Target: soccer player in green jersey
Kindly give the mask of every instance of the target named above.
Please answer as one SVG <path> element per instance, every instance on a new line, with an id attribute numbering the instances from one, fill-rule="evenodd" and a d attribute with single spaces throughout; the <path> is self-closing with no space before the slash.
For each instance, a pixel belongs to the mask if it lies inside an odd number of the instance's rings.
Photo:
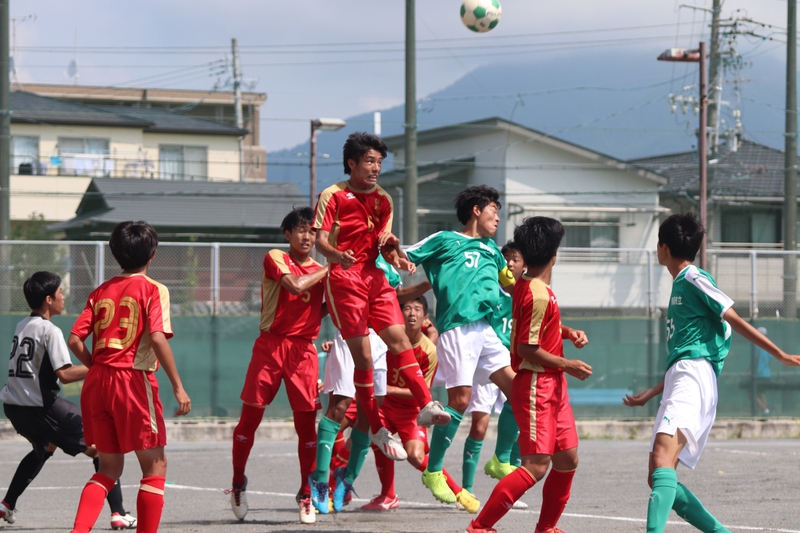
<path id="1" fill-rule="evenodd" d="M 718 289 L 711 275 L 692 265 L 706 231 L 692 214 L 676 214 L 667 218 L 658 229 L 658 261 L 667 268 L 674 279 L 667 314 L 667 340 L 669 353 L 665 378 L 657 385 L 622 400 L 628 406 L 640 406 L 656 396 L 663 393 L 651 441 L 649 465 L 649 483 L 652 489 L 647 510 L 647 533 L 663 533 L 671 509 L 693 526 L 704 532 L 722 533 L 728 531 L 685 486 L 677 482 L 676 469 L 679 462 L 692 469 L 696 466 L 714 422 L 718 398 L 717 380 L 730 346 L 731 328 L 752 343 L 766 351 L 786 366 L 800 366 L 800 356 L 788 355 L 733 311 L 733 301 Z"/>
<path id="2" fill-rule="evenodd" d="M 494 382 L 508 398 L 514 374 L 510 366 L 509 352 L 488 322 L 498 306 L 500 286 L 511 289 L 515 280 L 493 237 L 500 221 L 498 214 L 501 207 L 498 191 L 490 187 L 481 185 L 468 188 L 457 195 L 454 202 L 458 219 L 465 227 L 460 231 L 441 231 L 410 247 L 406 252 L 411 261 L 423 266 L 437 300 L 436 319 L 440 334 L 437 344 L 439 373 L 448 393 L 448 405 L 445 409 L 451 418 L 449 423 L 434 429 L 431 441 L 428 466 L 421 479 L 437 499 L 445 503 L 455 502 L 455 496 L 447 484 L 442 469 L 445 452 L 454 439 L 461 420 L 470 400 L 473 383 L 483 385 Z M 498 439 L 506 439 L 511 445 L 516 438 L 516 428 L 510 409 L 501 416 L 512 419 L 509 425 L 514 431 L 498 434 Z M 504 474 L 512 470 L 507 462 Z"/>

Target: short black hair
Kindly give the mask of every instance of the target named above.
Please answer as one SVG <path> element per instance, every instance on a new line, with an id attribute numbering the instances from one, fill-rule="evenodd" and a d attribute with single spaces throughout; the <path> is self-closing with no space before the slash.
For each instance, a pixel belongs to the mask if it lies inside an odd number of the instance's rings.
<path id="1" fill-rule="evenodd" d="M 55 298 L 55 294 L 61 284 L 61 278 L 57 274 L 46 271 L 40 271 L 34 273 L 31 277 L 26 280 L 23 285 L 23 290 L 27 303 L 32 310 L 41 308 L 47 296 Z"/>
<path id="2" fill-rule="evenodd" d="M 491 187 L 484 185 L 478 185 L 466 189 L 458 194 L 454 200 L 454 205 L 459 222 L 466 225 L 471 218 L 473 207 L 477 205 L 481 212 L 492 202 L 496 204 L 499 211 L 501 204 L 499 200 L 500 196 L 497 190 Z"/>
<path id="3" fill-rule="evenodd" d="M 117 262 L 123 270 L 137 269 L 145 266 L 155 253 L 158 245 L 158 235 L 154 228 L 144 221 L 125 221 L 117 224 L 112 231 L 109 242 L 112 254 Z"/>
<path id="4" fill-rule="evenodd" d="M 520 252 L 519 248 L 515 243 L 513 240 L 508 240 L 503 246 L 501 249 L 501 253 L 504 257 L 505 255 L 511 252 Z"/>
<path id="5" fill-rule="evenodd" d="M 676 258 L 685 259 L 693 262 L 699 250 L 706 231 L 696 216 L 690 213 L 674 214 L 663 221 L 659 228 L 658 235 L 658 245 L 666 244 L 672 256 Z"/>
<path id="6" fill-rule="evenodd" d="M 288 213 L 281 223 L 281 230 L 291 232 L 296 227 L 302 225 L 312 225 L 314 217 L 314 212 L 312 208 L 308 206 L 293 208 L 291 212 Z"/>
<path id="7" fill-rule="evenodd" d="M 408 301 L 401 305 L 401 309 L 406 305 L 410 304 L 414 302 L 418 302 L 422 304 L 424 316 L 427 316 L 429 308 L 427 300 L 424 295 L 422 295 L 412 300 Z"/>
<path id="8" fill-rule="evenodd" d="M 371 149 L 375 150 L 381 154 L 382 158 L 386 158 L 388 151 L 387 145 L 380 137 L 366 132 L 355 132 L 350 134 L 343 148 L 343 165 L 345 174 L 350 175 L 351 171 L 347 161 L 352 160 L 358 163 L 361 157 Z"/>
<path id="9" fill-rule="evenodd" d="M 514 233 L 514 242 L 518 248 L 526 265 L 530 267 L 546 265 L 556 253 L 565 233 L 564 227 L 558 220 L 547 217 L 536 216 L 524 219 L 521 225 L 516 227 Z"/>

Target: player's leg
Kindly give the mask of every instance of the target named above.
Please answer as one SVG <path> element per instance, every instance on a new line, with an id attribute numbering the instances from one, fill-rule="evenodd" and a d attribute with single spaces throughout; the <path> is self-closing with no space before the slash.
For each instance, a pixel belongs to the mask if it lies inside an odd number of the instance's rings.
<path id="1" fill-rule="evenodd" d="M 164 503 L 164 491 L 167 468 L 167 462 L 163 445 L 145 450 L 139 450 L 135 452 L 141 468 L 143 476 L 141 480 L 137 498 L 137 506 L 138 520 L 137 533 L 157 533 L 162 514 Z M 101 465 L 103 459 L 101 453 Z"/>
<path id="2" fill-rule="evenodd" d="M 542 505 L 538 523 L 535 531 L 539 533 L 550 532 L 555 528 L 565 508 L 570 496 L 571 486 L 578 463 L 577 446 L 569 449 L 556 452 L 552 459 L 552 467 L 544 483 L 542 495 Z"/>
<path id="3" fill-rule="evenodd" d="M 53 454 L 56 448 L 53 444 L 45 450 L 39 450 L 38 454 L 36 450 L 33 450 L 22 459 L 17 468 L 7 491 L 0 505 L 0 517 L 9 523 L 14 523 L 15 519 L 14 514 L 17 501 L 19 497 L 38 474 L 41 470 L 44 464 Z"/>
<path id="4" fill-rule="evenodd" d="M 137 519 L 124 509 L 122 492 L 119 479 L 117 479 L 113 487 L 108 493 L 106 499 L 112 512 L 111 521 L 111 526 L 113 530 L 129 529 L 137 527 Z M 93 465 L 96 472 L 99 472 L 100 464 L 97 449 L 90 447 L 83 453 L 92 458 Z"/>
<path id="5" fill-rule="evenodd" d="M 100 467 L 97 473 L 91 477 L 82 491 L 72 533 L 87 533 L 93 528 L 102 509 L 108 493 L 114 488 L 115 482 L 121 476 L 124 465 L 124 455 L 120 453 L 104 453 L 99 453 Z M 139 520 L 141 523 L 141 509 L 138 509 Z"/>
<path id="6" fill-rule="evenodd" d="M 482 348 L 480 358 L 476 372 L 476 383 L 488 378 L 500 391 L 505 398 L 509 397 L 512 382 L 515 375 L 509 364 L 511 359 L 508 350 L 502 343 L 492 328 L 482 323 Z M 484 472 L 495 479 L 500 479 L 515 469 L 510 463 L 511 450 L 517 439 L 519 432 L 510 403 L 506 402 L 503 406 L 498 419 L 496 447 L 494 455 L 489 462 L 485 465 Z"/>
<path id="7" fill-rule="evenodd" d="M 329 405 L 325 415 L 320 420 L 317 427 L 317 437 L 315 469 L 308 480 L 314 507 L 322 514 L 327 514 L 329 509 L 328 498 L 331 459 L 333 452 L 333 446 L 342 427 L 342 422 L 352 401 L 352 397 L 344 396 L 333 391 L 330 395 Z"/>
<path id="8" fill-rule="evenodd" d="M 481 450 L 490 419 L 490 413 L 494 398 L 490 402 L 488 386 L 473 386 L 470 401 L 466 412 L 471 414 L 471 425 L 469 435 L 465 441 L 462 462 L 462 487 L 472 493 L 473 490 L 474 478 L 480 458 Z"/>
<path id="9" fill-rule="evenodd" d="M 703 505 L 698 498 L 681 483 L 677 483 L 675 499 L 672 507 L 679 516 L 685 520 L 691 525 L 701 531 L 707 533 L 730 533 Z"/>
<path id="10" fill-rule="evenodd" d="M 687 444 L 686 438 L 680 430 L 671 435 L 662 432 L 656 434 L 649 460 L 649 483 L 651 490 L 647 512 L 647 533 L 663 533 L 670 511 L 674 505 L 677 489 L 677 480 L 676 469 L 680 453 Z"/>

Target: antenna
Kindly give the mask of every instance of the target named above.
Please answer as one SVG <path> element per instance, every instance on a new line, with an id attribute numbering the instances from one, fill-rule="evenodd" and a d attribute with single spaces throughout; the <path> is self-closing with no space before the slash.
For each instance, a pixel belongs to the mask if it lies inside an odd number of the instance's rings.
<path id="1" fill-rule="evenodd" d="M 73 80 L 74 85 L 77 85 L 79 77 L 78 70 L 78 30 L 76 27 L 75 34 L 75 38 L 74 59 L 68 64 L 66 75 Z"/>

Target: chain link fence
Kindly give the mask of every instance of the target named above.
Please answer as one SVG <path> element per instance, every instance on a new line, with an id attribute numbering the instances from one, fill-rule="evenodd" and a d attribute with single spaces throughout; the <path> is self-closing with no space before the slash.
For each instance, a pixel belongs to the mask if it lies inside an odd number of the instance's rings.
<path id="1" fill-rule="evenodd" d="M 566 356 L 583 359 L 593 366 L 594 376 L 584 382 L 570 380 L 571 402 L 578 418 L 623 418 L 653 416 L 657 404 L 633 409 L 621 405 L 622 396 L 657 383 L 663 376 L 666 354 L 664 318 L 673 279 L 658 262 L 655 250 L 561 248 L 552 281 L 565 324 L 585 330 L 591 343 L 581 352 L 567 344 Z M 161 243 L 148 275 L 169 287 L 175 336 L 171 343 L 184 383 L 193 399 L 193 416 L 238 416 L 240 405 L 239 395 L 259 325 L 261 275 L 264 255 L 272 248 L 287 249 L 287 244 Z M 106 243 L 78 241 L 0 241 L 0 342 L 10 342 L 16 322 L 29 312 L 21 289 L 23 281 L 37 270 L 48 270 L 60 274 L 67 304 L 64 315 L 52 319 L 67 334 L 93 288 L 119 271 Z M 768 336 L 789 353 L 800 352 L 800 330 L 798 326 L 797 253 L 755 250 L 709 250 L 708 268 L 719 287 L 735 301 L 735 311 L 755 325 L 767 328 Z M 731 353 L 720 378 L 720 416 L 750 416 L 759 415 L 800 416 L 800 373 L 774 362 L 765 369 L 763 355 L 738 335 L 734 335 Z M 268 411 L 268 416 L 286 416 L 291 412 L 282 393 Z M 334 329 L 329 319 L 324 320 L 318 344 L 333 337 Z M 172 412 L 175 401 L 165 388 L 161 393 L 166 412 Z M 404 285 L 413 285 L 426 279 L 421 270 L 412 276 L 404 276 Z M 76 402 L 81 384 L 65 386 L 65 394 Z M 432 293 L 426 295 L 432 315 L 436 306 Z"/>

